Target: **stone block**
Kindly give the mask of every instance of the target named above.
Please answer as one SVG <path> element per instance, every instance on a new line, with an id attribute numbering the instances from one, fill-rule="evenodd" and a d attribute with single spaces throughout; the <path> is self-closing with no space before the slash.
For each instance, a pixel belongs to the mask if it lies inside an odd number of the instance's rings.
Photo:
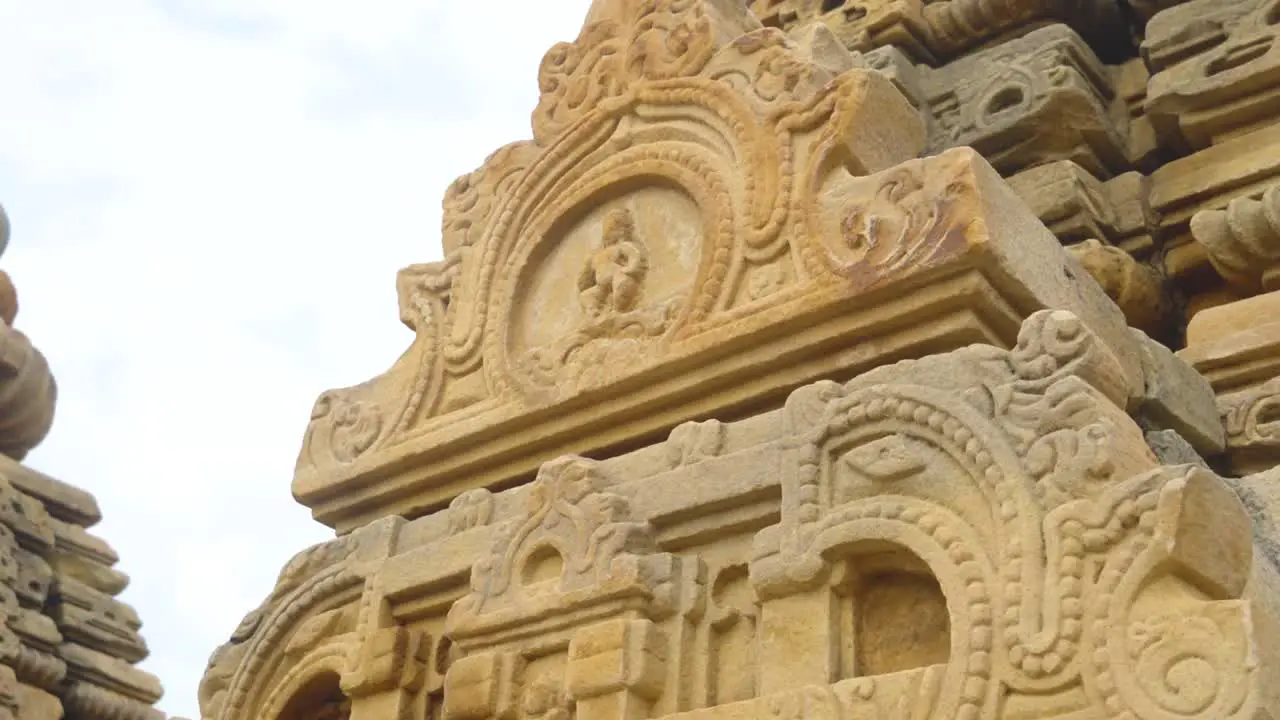
<path id="1" fill-rule="evenodd" d="M 145 642 L 138 633 L 141 623 L 135 611 L 129 606 L 107 595 L 69 578 L 59 576 L 54 597 L 48 608 L 48 613 L 57 623 L 59 630 L 68 640 L 100 652 L 132 662 L 139 662 L 147 657 L 148 650 Z"/>
<path id="2" fill-rule="evenodd" d="M 1104 179 L 1131 169 L 1127 155 L 1128 112 L 1123 99 L 1117 95 L 1111 74 L 1080 36 L 1064 25 L 1049 25 L 1017 38 L 967 55 L 924 75 L 929 112 L 933 115 L 928 148 L 932 152 L 963 145 L 975 147 L 1001 174 L 1010 175 L 1047 162 L 1071 161 L 1096 177 Z"/>
<path id="3" fill-rule="evenodd" d="M 24 465 L 0 454 L 0 475 L 6 478 L 18 490 L 40 501 L 48 514 L 57 520 L 87 528 L 101 521 L 101 512 L 95 499 L 91 494 Z"/>
<path id="4" fill-rule="evenodd" d="M 1273 124 L 1280 110 L 1280 51 L 1275 48 L 1277 37 L 1271 0 L 1195 0 L 1157 13 L 1147 24 L 1143 49 L 1148 65 L 1159 70 L 1152 76 L 1148 87 L 1147 114 L 1164 143 L 1184 150 L 1198 150 Z"/>
<path id="5" fill-rule="evenodd" d="M 1273 292 L 1204 310 L 1193 316 L 1187 328 L 1187 347 L 1176 354 L 1208 379 L 1216 394 L 1248 389 L 1280 376 L 1280 292 Z"/>
<path id="6" fill-rule="evenodd" d="M 566 674 L 566 686 L 574 698 L 581 700 L 619 692 L 629 692 L 650 700 L 656 699 L 661 693 L 665 681 L 667 647 L 662 632 L 650 621 L 615 620 L 595 625 L 579 631 L 574 635 L 569 647 L 569 658 Z"/>
<path id="7" fill-rule="evenodd" d="M 1174 430 L 1185 439 L 1203 456 L 1210 457 L 1223 453 L 1226 441 L 1225 432 L 1213 390 L 1208 381 L 1187 363 L 1177 357 L 1167 348 L 1135 330 L 1143 351 L 1143 364 L 1146 379 L 1142 402 L 1137 409 L 1138 417 L 1150 424 L 1153 428 Z"/>

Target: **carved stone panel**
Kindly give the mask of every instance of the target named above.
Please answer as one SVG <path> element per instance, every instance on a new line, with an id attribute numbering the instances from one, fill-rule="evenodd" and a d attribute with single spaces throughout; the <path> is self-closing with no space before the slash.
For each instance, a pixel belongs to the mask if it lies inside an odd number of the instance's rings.
<path id="1" fill-rule="evenodd" d="M 775 28 L 761 27 L 743 5 L 720 0 L 644 3 L 598 2 L 578 40 L 553 47 L 544 60 L 532 140 L 496 152 L 481 170 L 457 182 L 446 197 L 444 262 L 405 269 L 399 279 L 402 318 L 417 333 L 412 347 L 389 372 L 361 386 L 325 393 L 316 403 L 298 462 L 293 491 L 322 520 L 346 532 L 390 511 L 412 517 L 444 506 L 465 490 L 514 482 L 558 454 L 594 452 L 743 404 L 780 403 L 789 390 L 820 377 L 870 367 L 882 357 L 901 357 L 981 341 L 1008 343 L 1019 319 L 1040 307 L 1073 308 L 1112 339 L 1136 383 L 1137 357 L 1119 315 L 1096 287 L 1070 282 L 1076 268 L 983 160 L 966 148 L 916 161 L 926 136 L 919 112 L 883 75 L 856 65 L 822 27 L 792 40 Z M 1079 106 L 1072 130 L 1045 152 L 1016 149 L 1019 120 L 1004 131 L 965 130 L 944 144 L 1002 142 L 1004 165 L 1070 157 L 1111 169 L 1104 147 L 1123 148 L 1104 127 L 1082 122 L 1111 97 L 1089 61 L 1072 65 L 1055 86 L 1037 63 L 1077 57 L 1078 41 L 1050 27 L 1031 39 L 1045 47 L 1032 54 L 1025 38 L 982 56 L 1033 84 L 1018 88 L 1034 123 L 1061 122 L 1040 111 Z M 936 322 L 956 324 L 944 333 L 920 329 Z M 668 33 L 684 38 L 677 46 L 656 40 Z"/>
<path id="2" fill-rule="evenodd" d="M 1065 25 L 1051 25 L 998 45 L 969 54 L 925 75 L 929 109 L 933 116 L 929 142 L 930 151 L 969 144 L 982 153 L 1000 173 L 1008 175 L 1043 163 L 1070 160 L 1100 179 L 1130 169 L 1127 153 L 1128 112 L 1114 88 L 1111 74 L 1080 36 Z"/>
<path id="3" fill-rule="evenodd" d="M 1197 150 L 1273 123 L 1280 109 L 1275 99 L 1280 80 L 1280 50 L 1276 49 L 1277 37 L 1276 22 L 1280 15 L 1274 0 L 1197 0 L 1157 13 L 1147 25 L 1143 49 L 1149 65 L 1160 70 L 1149 80 L 1147 114 L 1165 142 L 1182 149 Z"/>
<path id="4" fill-rule="evenodd" d="M 1178 400 L 1157 394 L 1134 405 L 1125 369 L 1109 345 L 1071 312 L 1041 310 L 1023 322 L 1013 349 L 979 345 L 880 367 L 843 382 L 824 381 L 795 390 L 781 409 L 679 426 L 664 440 L 595 459 L 567 455 L 544 463 L 533 482 L 490 494 L 479 492 L 414 520 L 387 519 L 302 554 L 288 565 L 272 595 L 216 654 L 200 690 L 206 720 L 311 717 L 321 709 L 357 720 L 436 718 L 443 720 L 728 720 L 757 717 L 1074 718 L 1098 716 L 1256 718 L 1276 711 L 1267 683 L 1276 671 L 1271 564 L 1255 562 L 1251 518 L 1231 488 L 1202 465 L 1161 466 L 1127 408 Z"/>

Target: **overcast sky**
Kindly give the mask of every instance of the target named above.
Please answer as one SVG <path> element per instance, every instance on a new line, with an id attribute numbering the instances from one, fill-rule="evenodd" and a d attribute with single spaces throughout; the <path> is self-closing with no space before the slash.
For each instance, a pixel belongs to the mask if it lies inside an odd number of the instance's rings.
<path id="1" fill-rule="evenodd" d="M 503 143 L 528 136 L 539 59 L 552 42 L 575 37 L 587 0 L 0 0 L 0 199 L 12 221 L 13 237 L 0 265 L 13 276 L 21 302 L 17 324 L 49 358 L 60 386 L 58 413 L 50 438 L 28 458 L 30 465 L 95 493 L 106 517 L 93 531 L 113 544 L 133 582 L 122 598 L 139 609 L 152 654 L 144 664 L 167 688 L 162 710 L 197 719 L 196 688 L 210 652 L 269 591 L 277 572 L 294 552 L 329 535 L 289 494 L 292 469 L 312 403 L 322 390 L 361 382 L 387 368 L 413 338 L 399 323 L 393 275 L 402 265 L 439 259 L 440 200 L 447 185 Z"/>

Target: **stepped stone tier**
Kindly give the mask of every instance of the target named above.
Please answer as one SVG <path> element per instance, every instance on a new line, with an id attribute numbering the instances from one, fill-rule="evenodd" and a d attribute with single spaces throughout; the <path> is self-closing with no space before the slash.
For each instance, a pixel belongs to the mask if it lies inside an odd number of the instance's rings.
<path id="1" fill-rule="evenodd" d="M 1275 0 L 1084 0 L 594 0 L 578 39 L 552 47 L 539 69 L 531 139 L 503 147 L 448 189 L 444 202 L 443 261 L 402 269 L 397 280 L 401 320 L 415 333 L 409 349 L 381 377 L 320 396 L 305 432 L 292 491 L 336 537 L 294 557 L 269 595 L 213 654 L 198 692 L 203 720 L 820 720 L 1280 718 L 1280 189 Z"/>
<path id="2" fill-rule="evenodd" d="M 152 707 L 163 694 L 157 678 L 133 666 L 148 655 L 148 647 L 139 634 L 140 620 L 132 608 L 116 599 L 130 579 L 114 567 L 119 557 L 105 541 L 87 532 L 102 516 L 93 495 L 22 464 L 22 458 L 45 438 L 53 422 L 56 386 L 45 358 L 13 324 L 17 313 L 17 295 L 8 275 L 0 270 L 0 617 L 0 720 L 164 720 L 165 715 Z M 0 253 L 9 241 L 9 221 L 0 207 Z"/>

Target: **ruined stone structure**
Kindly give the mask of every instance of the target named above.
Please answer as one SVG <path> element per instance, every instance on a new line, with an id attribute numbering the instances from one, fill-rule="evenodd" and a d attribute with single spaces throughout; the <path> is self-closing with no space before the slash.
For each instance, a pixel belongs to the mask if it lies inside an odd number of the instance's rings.
<path id="1" fill-rule="evenodd" d="M 114 598 L 128 586 L 129 578 L 114 567 L 118 559 L 109 544 L 87 532 L 102 516 L 93 495 L 22 464 L 23 457 L 44 439 L 53 422 L 56 388 L 46 359 L 14 325 L 18 298 L 8 275 L 0 270 L 0 616 L 0 720 L 163 720 L 165 716 L 151 706 L 162 697 L 158 679 L 132 665 L 146 658 L 149 649 L 139 634 L 141 623 L 134 609 Z M 10 237 L 8 219 L 0 208 L 0 253 Z"/>
<path id="2" fill-rule="evenodd" d="M 213 654 L 199 691 L 203 720 L 825 720 L 1266 718 L 1280 716 L 1280 491 L 1280 152 L 1276 0 L 753 0 L 595 0 L 577 40 L 552 47 L 541 65 L 532 139 L 503 147 L 449 189 L 444 201 L 443 260 L 399 272 L 399 313 L 415 340 L 383 376 L 320 396 L 307 426 L 292 491 L 337 537 L 292 559 L 269 596 Z"/>

